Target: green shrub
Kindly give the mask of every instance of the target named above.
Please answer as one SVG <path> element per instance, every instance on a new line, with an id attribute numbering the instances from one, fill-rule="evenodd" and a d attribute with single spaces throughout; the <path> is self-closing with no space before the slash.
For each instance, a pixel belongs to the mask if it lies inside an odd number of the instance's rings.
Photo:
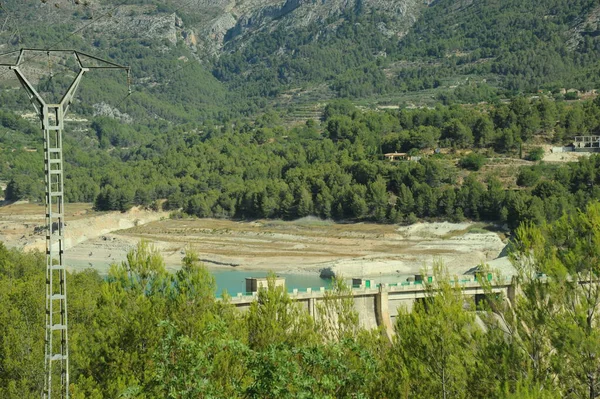
<path id="1" fill-rule="evenodd" d="M 544 149 L 540 147 L 533 147 L 535 148 L 531 149 L 529 153 L 527 158 L 532 161 L 539 161 L 543 159 L 544 155 Z"/>
<path id="2" fill-rule="evenodd" d="M 460 159 L 459 164 L 460 167 L 466 169 L 474 171 L 480 170 L 482 166 L 484 166 L 487 160 L 483 155 L 476 153 L 471 153 Z"/>
<path id="3" fill-rule="evenodd" d="M 531 187 L 535 185 L 539 180 L 542 174 L 537 170 L 530 168 L 522 168 L 520 171 L 516 181 L 517 185 L 524 187 Z"/>
<path id="4" fill-rule="evenodd" d="M 564 99 L 567 100 L 578 100 L 579 98 L 577 92 L 568 92 L 564 95 Z"/>

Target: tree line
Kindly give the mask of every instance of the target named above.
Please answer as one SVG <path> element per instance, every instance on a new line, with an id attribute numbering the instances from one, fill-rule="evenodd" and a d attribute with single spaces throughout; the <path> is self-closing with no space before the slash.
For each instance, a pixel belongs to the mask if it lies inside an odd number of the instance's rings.
<path id="1" fill-rule="evenodd" d="M 542 98 L 530 100 L 519 96 L 510 102 L 482 108 L 440 105 L 431 109 L 362 111 L 345 101 L 332 102 L 324 110 L 321 122 L 310 120 L 304 125 L 288 128 L 282 127 L 276 113 L 267 113 L 253 122 L 237 120 L 226 124 L 183 125 L 149 134 L 140 126 L 122 126 L 107 118 L 98 118 L 92 122 L 90 131 L 65 135 L 66 200 L 72 202 L 93 202 L 97 210 L 126 210 L 135 205 L 174 210 L 200 217 L 250 218 L 276 218 L 291 219 L 311 215 L 338 220 L 369 220 L 395 223 L 427 218 L 486 220 L 506 223 L 513 228 L 526 219 L 534 221 L 554 220 L 597 197 L 599 157 L 593 156 L 572 164 L 537 164 L 520 168 L 513 183 L 501 179 L 491 168 L 479 170 L 493 155 L 541 159 L 540 149 L 531 143 L 541 140 L 567 144 L 576 134 L 594 134 L 600 130 L 600 104 L 598 100 L 568 104 Z M 14 121 L 25 122 L 13 116 L 0 119 L 7 132 L 0 140 L 7 144 L 2 151 L 8 162 L 0 166 L 0 177 L 7 181 L 6 197 L 10 200 L 25 199 L 42 200 L 43 186 L 41 144 L 28 127 L 20 134 Z M 417 162 L 388 162 L 381 154 L 400 151 L 423 156 Z M 113 145 L 140 139 L 140 145 L 120 148 Z M 459 160 L 452 151 L 474 151 Z M 451 154 L 435 153 L 437 149 L 448 149 Z M 26 150 L 25 142 L 38 151 Z"/>

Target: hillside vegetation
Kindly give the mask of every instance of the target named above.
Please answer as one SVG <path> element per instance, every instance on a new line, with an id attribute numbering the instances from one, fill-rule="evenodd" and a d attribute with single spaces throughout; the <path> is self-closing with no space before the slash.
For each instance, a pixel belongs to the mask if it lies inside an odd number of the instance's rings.
<path id="1" fill-rule="evenodd" d="M 67 200 L 93 202 L 98 210 L 127 209 L 133 205 L 157 206 L 165 198 L 167 208 L 198 216 L 289 219 L 310 215 L 333 219 L 408 222 L 421 218 L 495 220 L 513 227 L 523 220 L 552 220 L 596 197 L 596 157 L 567 166 L 527 164 L 521 171 L 505 169 L 516 159 L 540 160 L 540 144 L 569 144 L 575 135 L 599 133 L 599 101 L 576 101 L 578 93 L 561 94 L 559 87 L 593 88 L 598 75 L 597 1 L 460 1 L 441 0 L 427 5 L 410 2 L 332 2 L 329 8 L 310 3 L 254 2 L 198 2 L 195 7 L 181 1 L 138 1 L 118 3 L 57 1 L 53 4 L 7 1 L 0 10 L 5 21 L 0 37 L 4 50 L 55 45 L 78 48 L 133 67 L 134 93 L 127 98 L 123 74 L 93 71 L 87 75 L 71 110 L 87 121 L 70 123 L 66 141 Z M 1 92 L 2 120 L 0 179 L 7 183 L 6 198 L 41 200 L 42 196 L 41 142 L 34 126 L 14 115 L 29 108 L 23 92 L 11 89 L 12 82 L 5 79 L 6 89 Z M 25 72 L 31 73 L 42 95 L 56 98 L 67 89 L 74 73 L 74 63 L 65 59 L 53 61 L 42 53 L 26 58 Z M 398 110 L 374 111 L 368 105 L 396 102 L 406 93 L 422 93 L 430 108 L 408 109 L 403 102 Z M 418 162 L 387 163 L 382 154 L 399 150 L 421 158 Z M 213 29 L 211 50 L 201 43 L 198 34 Z M 293 116 L 312 102 L 309 115 L 299 119 Z M 320 102 L 322 94 L 331 100 L 328 106 Z M 228 23 L 213 25 L 228 15 Z M 347 97 L 350 101 L 336 101 L 331 97 Z"/>
<path id="2" fill-rule="evenodd" d="M 389 1 L 329 2 L 324 6 L 310 3 L 274 1 L 208 2 L 191 3 L 183 0 L 123 1 L 116 4 L 90 0 L 77 4 L 64 0 L 44 2 L 5 1 L 0 11 L 2 51 L 26 47 L 64 47 L 87 51 L 133 67 L 135 94 L 127 100 L 121 84 L 114 83 L 115 77 L 99 73 L 87 79 L 81 91 L 78 112 L 88 115 L 94 114 L 92 105 L 105 102 L 147 124 L 148 117 L 176 123 L 250 115 L 271 105 L 280 106 L 279 113 L 286 112 L 289 105 L 318 101 L 336 96 L 376 103 L 398 103 L 406 100 L 430 103 L 433 99 L 468 103 L 512 96 L 516 93 L 534 93 L 541 89 L 557 92 L 560 88 L 587 90 L 596 88 L 599 70 L 598 5 L 595 0 L 557 1 L 442 0 L 429 4 L 404 0 Z M 44 57 L 37 57 L 29 62 L 35 73 L 48 72 Z M 15 104 L 15 92 L 3 92 L 2 103 L 23 109 L 24 101 Z M 45 84 L 42 91 L 62 90 L 67 82 L 56 78 L 53 84 Z M 415 98 L 406 93 L 422 93 Z"/>
<path id="3" fill-rule="evenodd" d="M 540 139 L 561 142 L 576 133 L 597 131 L 600 124 L 600 104 L 598 100 L 572 104 L 556 103 L 543 98 L 532 101 L 519 97 L 511 102 L 477 110 L 456 106 L 417 110 L 360 111 L 347 101 L 331 103 L 324 111 L 321 124 L 311 120 L 302 126 L 287 129 L 279 125 L 277 114 L 265 114 L 253 123 L 239 121 L 223 126 L 207 125 L 184 125 L 148 134 L 145 128 L 120 124 L 109 118 L 97 118 L 92 125 L 95 138 L 80 132 L 69 134 L 65 143 L 67 166 L 66 200 L 74 202 L 93 202 L 98 210 L 127 210 L 133 205 L 158 207 L 159 200 L 167 199 L 164 207 L 200 217 L 261 218 L 292 219 L 309 215 L 340 220 L 372 220 L 380 222 L 412 222 L 419 218 L 464 219 L 494 221 L 514 227 L 524 220 L 553 220 L 597 197 L 599 157 L 593 156 L 572 164 L 546 164 L 533 161 L 507 172 L 502 166 L 519 157 L 540 158 L 540 150 L 534 143 Z M 4 134 L 0 139 L 2 155 L 8 162 L 0 166 L 0 176 L 8 181 L 6 198 L 41 200 L 43 191 L 41 143 L 35 129 L 21 119 L 6 112 L 1 120 Z M 389 162 L 381 154 L 396 151 L 420 154 L 419 161 Z M 488 158 L 495 158 L 498 163 L 485 167 Z"/>

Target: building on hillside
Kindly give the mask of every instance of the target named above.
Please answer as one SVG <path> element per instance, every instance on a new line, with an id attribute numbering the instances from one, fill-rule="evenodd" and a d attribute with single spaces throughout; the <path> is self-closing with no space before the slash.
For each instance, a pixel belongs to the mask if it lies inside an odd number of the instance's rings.
<path id="1" fill-rule="evenodd" d="M 584 152 L 600 152 L 600 136 L 575 136 L 574 147 L 575 151 Z"/>
<path id="2" fill-rule="evenodd" d="M 390 161 L 405 160 L 407 160 L 408 156 L 408 154 L 406 153 L 387 153 L 383 155 L 385 156 L 385 158 Z"/>
<path id="3" fill-rule="evenodd" d="M 383 155 L 385 156 L 384 157 L 391 162 L 396 161 L 418 161 L 423 157 L 419 156 L 412 156 L 406 153 L 387 153 Z"/>

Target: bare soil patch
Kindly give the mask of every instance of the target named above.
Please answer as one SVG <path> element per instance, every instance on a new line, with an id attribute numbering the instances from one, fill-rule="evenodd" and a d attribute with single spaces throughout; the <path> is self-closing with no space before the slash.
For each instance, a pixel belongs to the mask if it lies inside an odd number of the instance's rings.
<path id="1" fill-rule="evenodd" d="M 418 272 L 425 267 L 430 267 L 435 260 L 443 261 L 449 268 L 451 273 L 461 273 L 476 265 L 496 258 L 505 245 L 498 234 L 482 230 L 481 224 L 421 223 L 406 227 L 366 223 L 344 224 L 308 218 L 290 222 L 261 220 L 250 222 L 208 219 L 168 220 L 158 221 L 119 232 L 120 236 L 149 240 L 166 254 L 167 263 L 177 263 L 189 248 L 196 251 L 208 266 L 218 267 L 223 263 L 236 265 L 241 269 L 254 270 L 265 269 L 291 273 L 319 272 L 325 275 L 337 274 L 347 276 L 375 276 L 395 274 L 405 275 Z"/>
<path id="2" fill-rule="evenodd" d="M 69 204 L 67 211 L 67 241 L 66 260 L 72 269 L 95 268 L 105 272 L 111 263 L 125 261 L 127 253 L 142 239 L 147 240 L 161 252 L 169 268 L 177 269 L 188 250 L 196 251 L 209 268 L 217 269 L 230 268 L 245 270 L 272 270 L 278 272 L 371 277 L 414 274 L 438 261 L 444 261 L 452 274 L 461 274 L 476 265 L 496 258 L 505 245 L 501 236 L 483 229 L 481 224 L 467 223 L 418 223 L 411 226 L 383 225 L 368 223 L 338 223 L 311 218 L 289 221 L 270 220 L 238 221 L 211 219 L 168 219 L 166 214 L 135 209 L 126 213 L 113 212 L 95 213 L 89 204 Z M 35 232 L 35 228 L 44 225 L 43 206 L 28 204 L 15 204 L 0 208 L 0 238 L 6 245 L 27 250 L 38 249 L 43 250 L 45 243 L 44 234 Z"/>

